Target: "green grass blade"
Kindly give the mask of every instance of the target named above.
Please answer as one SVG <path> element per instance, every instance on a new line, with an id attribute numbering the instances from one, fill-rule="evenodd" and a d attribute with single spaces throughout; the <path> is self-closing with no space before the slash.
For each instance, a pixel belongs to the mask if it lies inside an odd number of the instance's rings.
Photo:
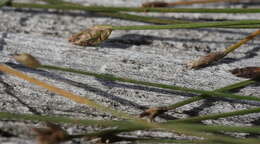
<path id="1" fill-rule="evenodd" d="M 69 10 L 81 10 L 97 12 L 116 12 L 120 11 L 135 12 L 151 12 L 170 13 L 259 13 L 260 9 L 256 8 L 208 8 L 145 8 L 125 7 L 114 7 L 94 6 L 89 6 L 69 5 L 65 4 L 61 5 L 42 4 L 24 3 L 18 3 L 12 2 L 10 6 L 17 8 L 33 8 L 50 9 Z"/>
<path id="2" fill-rule="evenodd" d="M 167 122 L 168 123 L 182 122 L 183 124 L 183 122 L 187 123 L 198 122 L 205 120 L 211 119 L 215 119 L 228 117 L 235 116 L 244 115 L 254 113 L 260 113 L 260 108 L 251 108 L 253 109 L 241 110 L 236 111 L 232 112 L 229 112 L 217 114 L 212 114 L 200 116 L 188 118 L 184 119 L 174 120 Z"/>
<path id="3" fill-rule="evenodd" d="M 217 97 L 225 97 L 243 100 L 247 100 L 260 101 L 260 98 L 252 96 L 243 96 L 225 93 L 208 91 L 182 87 L 170 85 L 163 84 L 150 82 L 141 81 L 127 78 L 117 77 L 107 74 L 100 74 L 92 72 L 85 71 L 68 68 L 59 67 L 55 66 L 47 65 L 42 65 L 41 68 L 46 69 L 63 71 L 68 72 L 76 73 L 84 75 L 94 76 L 94 77 L 106 80 L 115 81 L 126 82 L 130 83 L 143 85 L 148 86 L 156 87 L 165 89 L 176 90 L 185 92 L 194 93 L 212 96 Z"/>

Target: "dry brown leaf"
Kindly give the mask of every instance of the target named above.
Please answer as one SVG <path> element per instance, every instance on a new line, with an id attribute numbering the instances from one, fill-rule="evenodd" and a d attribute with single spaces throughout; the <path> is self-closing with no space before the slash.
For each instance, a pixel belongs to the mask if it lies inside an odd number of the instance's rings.
<path id="1" fill-rule="evenodd" d="M 253 79 L 256 78 L 260 77 L 260 67 L 246 67 L 242 68 L 237 68 L 230 71 L 230 72 L 238 77 L 249 78 Z"/>

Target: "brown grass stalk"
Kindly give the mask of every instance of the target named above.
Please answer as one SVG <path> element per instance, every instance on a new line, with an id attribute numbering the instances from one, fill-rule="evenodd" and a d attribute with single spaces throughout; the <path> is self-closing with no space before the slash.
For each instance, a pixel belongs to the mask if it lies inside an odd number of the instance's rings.
<path id="1" fill-rule="evenodd" d="M 231 52 L 232 52 L 238 48 L 242 45 L 247 43 L 249 41 L 253 39 L 257 36 L 260 35 L 260 30 L 257 30 L 238 42 L 228 47 L 223 51 L 219 51 L 210 53 L 205 56 L 200 57 L 198 60 L 195 60 L 188 63 L 187 66 L 190 68 L 199 68 L 207 66 L 212 63 L 217 61 L 221 59 Z"/>
<path id="2" fill-rule="evenodd" d="M 11 75 L 18 77 L 29 82 L 39 86 L 47 89 L 50 91 L 65 97 L 76 102 L 81 104 L 85 104 L 91 107 L 101 111 L 110 113 L 117 117 L 129 119 L 135 119 L 134 117 L 120 111 L 115 110 L 101 105 L 87 98 L 79 96 L 70 92 L 54 86 L 41 81 L 27 75 L 8 66 L 4 64 L 1 64 L 0 66 L 0 70 Z"/>

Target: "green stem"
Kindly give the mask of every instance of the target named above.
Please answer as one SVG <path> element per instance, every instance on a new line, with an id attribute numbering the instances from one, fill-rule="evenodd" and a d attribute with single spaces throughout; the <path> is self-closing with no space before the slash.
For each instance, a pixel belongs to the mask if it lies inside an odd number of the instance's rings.
<path id="1" fill-rule="evenodd" d="M 260 127 L 255 127 L 257 126 L 251 127 L 245 127 L 227 126 L 221 126 L 194 124 L 180 122 L 176 123 L 166 122 L 167 123 L 162 123 L 167 125 L 171 124 L 178 130 L 191 130 L 196 131 L 201 133 L 206 132 L 205 135 L 210 142 L 208 143 L 215 142 L 222 144 L 226 143 L 229 144 L 244 144 L 248 143 L 253 144 L 257 144 L 259 143 L 259 139 L 249 138 L 246 139 L 242 138 L 234 138 L 230 136 L 224 136 L 217 133 L 219 133 L 224 131 L 227 132 L 239 132 L 254 133 L 258 134 L 260 129 Z M 208 132 L 211 132 L 212 135 L 209 135 Z"/>
<path id="2" fill-rule="evenodd" d="M 246 127 L 226 126 L 212 126 L 206 125 L 190 124 L 182 123 L 178 125 L 175 125 L 174 127 L 187 130 L 194 129 L 197 131 L 201 131 L 210 132 L 216 133 L 225 131 L 226 132 L 235 132 L 252 133 L 259 134 L 260 132 L 260 127 Z M 213 137 L 208 140 L 184 140 L 164 139 L 159 139 L 149 138 L 151 139 L 143 138 L 135 138 L 131 139 L 125 138 L 128 141 L 133 141 L 155 143 L 200 143 L 211 143 L 210 140 L 211 139 L 215 137 Z M 86 134 L 83 135 L 90 137 L 96 136 L 97 137 L 105 137 L 110 138 L 110 136 L 115 136 L 120 133 L 124 132 L 128 132 L 137 130 L 141 130 L 140 129 L 138 126 L 137 128 L 132 126 L 128 127 L 115 129 L 111 129 L 97 132 Z M 118 137 L 121 138 L 123 141 L 124 139 L 124 137 Z"/>
<path id="3" fill-rule="evenodd" d="M 225 56 L 226 55 L 231 52 L 235 50 L 241 46 L 241 45 L 245 44 L 249 41 L 256 37 L 256 36 L 260 35 L 260 30 L 258 30 L 254 32 L 250 34 L 250 35 L 236 43 L 232 45 L 225 49 L 224 54 L 225 52 Z"/>
<path id="4" fill-rule="evenodd" d="M 259 140 L 257 139 L 246 139 L 236 138 L 230 139 L 224 138 L 223 140 L 223 137 L 219 137 L 218 139 L 213 139 L 213 141 L 212 139 L 213 143 L 220 144 L 259 144 Z"/>
<path id="5" fill-rule="evenodd" d="M 239 29 L 259 29 L 260 27 L 260 25 L 259 24 L 255 24 L 253 25 L 234 25 L 230 26 L 218 27 L 221 28 L 226 28 Z"/>
<path id="6" fill-rule="evenodd" d="M 144 125 L 140 125 L 134 122 L 126 121 L 122 121 L 102 120 L 85 120 L 72 118 L 53 116 L 46 116 L 27 114 L 14 114 L 6 112 L 0 112 L 0 119 L 9 120 L 20 120 L 41 121 L 47 122 L 62 123 L 66 123 L 84 125 L 88 126 L 91 125 L 95 125 L 103 127 L 118 127 L 118 129 L 112 130 L 104 131 L 88 134 L 85 135 L 88 136 L 98 136 L 106 134 L 115 134 L 123 132 L 127 132 L 137 130 L 141 130 L 150 129 L 154 127 L 148 127 Z M 185 127 L 186 124 L 180 123 L 178 125 L 174 125 L 165 123 L 164 122 L 163 127 L 167 127 L 171 128 L 175 127 L 180 131 L 188 131 L 188 129 L 190 128 Z M 243 128 L 239 128 L 244 132 L 251 132 L 255 133 L 257 129 L 253 129 L 247 128 L 249 129 Z M 205 137 L 210 139 L 209 140 L 218 138 L 213 135 L 209 136 L 207 136 L 204 134 Z M 233 127 L 226 129 L 228 131 L 237 131 L 237 128 L 231 128 Z M 196 135 L 200 136 L 204 136 L 203 135 L 199 130 Z M 191 129 L 189 131 L 193 133 L 194 135 L 196 132 L 193 130 L 195 129 Z M 215 131 L 215 130 L 214 126 L 213 128 L 209 128 L 212 129 L 211 131 Z M 78 135 L 74 137 L 80 137 L 83 135 Z"/>
<path id="7" fill-rule="evenodd" d="M 195 22 L 186 24 L 182 24 L 164 25 L 143 25 L 125 26 L 112 26 L 112 29 L 115 30 L 150 30 L 167 29 L 177 29 L 194 28 L 202 28 L 219 27 L 227 26 L 240 25 L 245 25 L 256 24 L 260 24 L 260 20 L 241 20 L 237 21 L 232 21 L 214 22 Z"/>
<path id="8" fill-rule="evenodd" d="M 183 140 L 167 139 L 155 139 L 151 138 L 147 139 L 138 138 L 133 141 L 136 141 L 138 143 L 152 143 L 156 144 L 161 143 L 167 143 L 182 144 L 210 144 L 208 143 L 211 141 L 205 140 Z M 211 144 L 220 144 L 218 143 L 210 143 Z"/>
<path id="9" fill-rule="evenodd" d="M 244 115 L 254 113 L 258 113 L 260 112 L 260 108 L 251 108 L 253 109 L 241 110 L 236 111 L 232 112 L 229 112 L 217 114 L 213 114 L 200 116 L 183 119 L 175 120 L 173 120 L 166 123 L 173 123 L 186 122 L 184 123 L 199 122 L 205 120 L 211 119 L 215 119 L 227 117 L 233 116 Z"/>
<path id="10" fill-rule="evenodd" d="M 7 5 L 12 1 L 10 0 L 1 0 L 0 3 L 0 8 Z"/>
<path id="11" fill-rule="evenodd" d="M 121 133 L 122 131 L 122 129 L 129 131 L 150 129 L 154 128 L 157 129 L 151 125 L 156 125 L 151 123 L 150 126 L 146 125 L 143 125 L 139 123 L 137 123 L 133 121 L 122 121 L 102 120 L 86 120 L 71 118 L 56 116 L 46 116 L 27 114 L 16 114 L 5 112 L 0 112 L 0 119 L 7 120 L 21 120 L 40 121 L 48 122 L 61 123 L 66 123 L 83 125 L 87 126 L 94 125 L 104 127 L 117 127 Z M 202 136 L 202 134 L 201 134 L 197 132 L 197 133 L 191 130 L 187 132 L 185 131 L 187 130 L 182 130 L 180 131 L 184 133 L 193 134 L 198 136 Z M 169 126 L 169 127 L 165 125 L 160 125 L 163 127 L 168 127 L 168 129 L 174 129 L 174 127 L 170 125 Z M 115 133 L 119 131 L 117 130 L 116 130 Z"/>
<path id="12" fill-rule="evenodd" d="M 179 20 L 165 19 L 152 17 L 146 16 L 136 15 L 124 13 L 116 12 L 106 12 L 108 13 L 103 12 L 99 12 L 95 14 L 105 16 L 107 16 L 115 18 L 119 18 L 121 19 L 137 21 L 141 22 L 157 24 L 170 24 L 187 23 L 192 23 L 189 21 Z"/>
<path id="13" fill-rule="evenodd" d="M 142 119 L 136 117 L 132 117 L 130 116 L 126 113 L 109 108 L 94 102 L 86 98 L 82 98 L 79 96 L 62 89 L 56 87 L 36 79 L 11 68 L 4 64 L 3 64 L 1 65 L 0 66 L 0 70 L 11 75 L 18 77 L 32 83 L 47 89 L 50 91 L 54 92 L 70 99 L 76 102 L 89 105 L 90 106 L 93 108 L 95 108 L 104 112 L 107 112 L 112 113 L 112 114 L 121 118 L 123 117 L 124 118 L 129 119 L 132 121 L 128 121 L 135 124 L 146 128 L 146 127 L 150 128 L 168 130 L 166 131 L 171 131 L 175 130 L 174 127 L 166 127 L 163 125 L 156 123 L 150 123 Z M 182 130 L 181 132 L 185 134 L 189 134 L 197 136 L 198 134 L 199 133 L 194 133 L 194 131 L 188 131 Z"/>
<path id="14" fill-rule="evenodd" d="M 46 2 L 50 4 L 56 5 L 61 4 L 72 4 L 74 3 L 66 2 L 65 2 L 61 0 L 38 0 L 36 1 L 41 1 Z"/>
<path id="15" fill-rule="evenodd" d="M 39 4 L 27 3 L 17 3 L 13 2 L 8 6 L 11 6 L 17 8 L 37 8 L 50 9 L 69 10 L 81 10 L 97 12 L 116 12 L 120 11 L 137 12 L 149 12 L 174 13 L 259 13 L 260 11 L 260 9 L 256 8 L 246 8 L 248 9 L 242 8 L 214 8 L 216 9 L 210 8 L 212 9 L 204 8 L 144 8 L 124 7 L 114 7 L 94 6 L 89 6 L 69 5 L 65 5 L 67 4 L 61 5 Z"/>
<path id="16" fill-rule="evenodd" d="M 142 22 L 158 24 L 174 24 L 187 23 L 191 23 L 190 21 L 178 20 L 165 19 L 152 17 L 146 16 L 142 16 L 130 14 L 117 12 L 98 12 L 94 14 L 103 16 L 107 16 L 117 18 L 128 20 L 138 21 Z M 223 26 L 218 26 L 216 27 L 231 28 L 258 28 L 260 27 L 259 24 L 250 24 L 248 25 L 241 25 Z M 44 1 L 50 3 L 50 4 L 59 5 L 57 4 L 62 5 L 62 4 L 64 5 L 66 4 L 69 6 L 72 4 L 73 5 L 81 6 L 73 3 L 70 3 L 57 0 L 41 0 L 39 1 Z M 88 11 L 92 11 L 92 12 L 94 11 L 90 10 Z M 14 4 L 13 5 L 14 7 Z"/>
<path id="17" fill-rule="evenodd" d="M 181 130 L 189 130 L 191 129 L 198 132 L 207 132 L 205 135 L 208 135 L 208 132 L 211 132 L 213 135 L 214 133 L 213 137 L 209 135 L 208 137 L 209 143 L 214 142 L 221 144 L 244 144 L 248 143 L 253 144 L 257 144 L 259 143 L 259 139 L 255 138 L 246 138 L 248 139 L 240 138 L 234 138 L 229 136 L 225 136 L 215 133 L 226 132 L 239 132 L 254 133 L 259 134 L 260 127 L 244 127 L 226 126 L 217 126 L 207 125 L 189 124 L 179 123 L 174 125 L 176 129 Z"/>
<path id="18" fill-rule="evenodd" d="M 179 123 L 174 125 L 176 129 L 183 129 L 187 130 L 191 129 L 200 132 L 210 132 L 215 134 L 214 137 L 209 137 L 209 143 L 214 142 L 232 144 L 239 144 L 239 143 L 243 144 L 247 143 L 254 144 L 252 143 L 257 144 L 259 141 L 259 139 L 253 138 L 249 138 L 245 139 L 241 138 L 234 138 L 217 134 L 216 133 L 225 132 L 233 132 L 246 133 L 250 133 L 259 134 L 260 132 L 260 127 L 255 126 L 253 127 L 245 127 L 229 126 L 211 125 L 193 124 L 183 123 Z"/>
<path id="19" fill-rule="evenodd" d="M 41 81 L 22 73 L 22 72 L 15 70 L 4 64 L 2 64 L 1 63 L 0 68 L 1 71 L 20 78 L 29 82 L 37 85 L 57 94 L 61 95 L 69 99 L 81 104 L 85 104 L 91 107 L 103 112 L 107 112 L 111 114 L 120 118 L 127 119 L 133 121 L 134 123 L 149 127 L 158 128 L 162 128 L 160 125 L 148 123 L 148 122 L 140 118 L 133 116 L 132 116 L 127 113 L 117 110 L 111 108 L 106 106 L 104 106 L 91 100 L 87 98 L 84 98 L 69 92 L 69 91 L 64 90 L 54 86 Z M 163 128 L 168 130 L 170 130 L 166 127 Z"/>
<path id="20" fill-rule="evenodd" d="M 104 127 L 112 127 L 116 126 L 123 127 L 133 125 L 131 126 L 137 127 L 132 122 L 128 121 L 121 121 L 103 120 L 85 120 L 72 118 L 57 116 L 46 116 L 27 114 L 16 114 L 5 112 L 0 112 L 0 119 L 17 120 L 21 120 L 40 121 L 57 123 L 63 123 L 78 124 L 87 126 L 92 125 L 96 125 Z"/>
<path id="21" fill-rule="evenodd" d="M 177 127 L 188 129 L 194 129 L 198 131 L 213 132 L 222 132 L 220 131 L 229 132 L 234 132 L 245 133 L 249 133 L 260 134 L 260 128 L 259 126 L 247 127 L 230 126 L 213 125 L 209 125 L 195 124 L 184 124 L 184 123 L 180 125 L 175 125 L 175 127 L 179 128 Z"/>
<path id="22" fill-rule="evenodd" d="M 169 24 L 184 23 L 188 23 L 189 21 L 174 20 L 168 19 L 164 19 L 152 17 L 146 16 L 142 16 L 130 14 L 117 12 L 96 12 L 95 14 L 99 15 L 100 16 L 107 16 L 115 18 L 119 18 L 121 19 L 137 21 L 142 22 L 158 24 Z M 37 1 L 42 1 L 46 2 L 50 4 L 55 4 L 55 5 L 59 4 L 76 5 L 81 6 L 78 4 L 69 2 L 65 2 L 61 0 L 39 0 Z"/>
<path id="23" fill-rule="evenodd" d="M 172 6 L 185 5 L 200 4 L 216 3 L 232 2 L 239 2 L 239 0 L 191 0 L 187 1 L 181 1 L 171 2 L 167 3 L 168 6 Z M 243 0 L 241 0 L 242 3 Z"/>
<path id="24" fill-rule="evenodd" d="M 169 85 L 157 83 L 141 81 L 137 80 L 119 77 L 116 77 L 112 75 L 106 74 L 100 74 L 92 72 L 77 70 L 69 68 L 66 68 L 48 65 L 43 65 L 39 68 L 62 71 L 76 73 L 86 75 L 93 76 L 97 78 L 113 81 L 127 82 L 130 83 L 143 85 L 161 88 L 173 90 L 176 90 L 186 92 L 201 94 L 206 95 L 217 97 L 225 97 L 243 100 L 249 100 L 260 101 L 260 98 L 252 96 L 243 96 L 232 94 L 217 92 L 208 91 L 182 87 Z"/>
<path id="25" fill-rule="evenodd" d="M 186 100 L 179 102 L 169 106 L 163 107 L 161 107 L 163 111 L 164 110 L 170 110 L 175 109 L 179 107 L 183 106 L 187 104 L 189 104 L 193 102 L 197 101 L 210 97 L 209 95 L 201 95 L 199 96 L 195 96 Z M 257 81 L 251 80 L 247 80 L 245 81 L 239 82 L 235 84 L 230 85 L 216 90 L 213 92 L 224 92 L 232 90 L 239 88 L 255 83 Z"/>

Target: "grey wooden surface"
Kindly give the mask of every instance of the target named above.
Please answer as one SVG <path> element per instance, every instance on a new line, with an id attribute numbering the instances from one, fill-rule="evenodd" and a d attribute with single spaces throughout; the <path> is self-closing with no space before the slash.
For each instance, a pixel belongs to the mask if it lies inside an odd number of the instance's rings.
<path id="1" fill-rule="evenodd" d="M 229 73 L 229 70 L 240 67 L 253 66 L 260 66 L 260 41 L 259 37 L 229 55 L 223 60 L 212 66 L 198 70 L 190 70 L 184 67 L 189 61 L 213 51 L 222 50 L 226 47 L 236 42 L 256 30 L 252 29 L 243 30 L 235 29 L 200 29 L 128 31 L 113 31 L 109 40 L 96 47 L 79 47 L 68 43 L 67 38 L 72 34 L 91 26 L 98 24 L 129 25 L 143 25 L 144 23 L 101 17 L 96 17 L 89 13 L 79 12 L 66 12 L 50 10 L 21 10 L 9 8 L 1 8 L 0 13 L 0 58 L 2 63 L 14 62 L 8 55 L 14 53 L 30 53 L 36 57 L 44 64 L 56 65 L 102 73 L 106 73 L 135 79 L 200 89 L 213 90 L 245 79 L 235 77 Z M 19 66 L 15 67 L 29 75 L 82 96 L 92 99 L 99 103 L 133 114 L 139 114 L 144 107 L 168 105 L 188 98 L 195 95 L 126 83 L 104 81 L 91 77 L 54 71 L 40 70 L 33 70 Z M 71 101 L 37 86 L 7 74 L 0 73 L 0 111 L 5 112 L 38 114 L 45 115 L 57 115 L 88 119 L 116 119 L 109 115 L 94 110 L 86 106 Z M 190 117 L 190 116 L 233 111 L 259 106 L 259 103 L 253 103 L 245 101 L 206 100 L 190 104 L 167 113 L 168 117 L 161 117 L 156 120 L 161 121 L 169 119 Z M 0 120 L 0 143 L 11 144 L 26 144 L 35 143 L 33 134 L 29 129 L 42 124 L 28 121 L 16 121 Z M 213 20 L 234 19 L 257 19 L 260 14 L 228 14 L 150 14 L 164 17 L 194 19 L 209 19 Z M 248 115 L 232 117 L 223 119 L 204 121 L 209 124 L 244 125 L 259 124 L 260 114 L 252 114 Z M 102 1 L 76 0 L 86 5 L 94 4 L 99 5 L 115 5 L 124 6 L 127 2 L 127 6 L 137 6 L 146 0 L 133 1 L 129 0 L 106 0 Z M 249 95 L 260 97 L 259 85 L 255 84 L 242 89 L 235 93 L 243 95 Z M 184 138 L 181 136 L 158 132 L 135 132 L 134 136 L 154 136 Z M 70 125 L 63 125 L 69 132 L 74 134 L 86 131 L 92 131 L 96 128 Z M 230 5 L 212 4 L 207 7 L 231 7 Z M 67 143 L 87 143 L 80 140 L 75 140 Z M 234 7 L 241 7 L 246 5 L 241 4 Z"/>

